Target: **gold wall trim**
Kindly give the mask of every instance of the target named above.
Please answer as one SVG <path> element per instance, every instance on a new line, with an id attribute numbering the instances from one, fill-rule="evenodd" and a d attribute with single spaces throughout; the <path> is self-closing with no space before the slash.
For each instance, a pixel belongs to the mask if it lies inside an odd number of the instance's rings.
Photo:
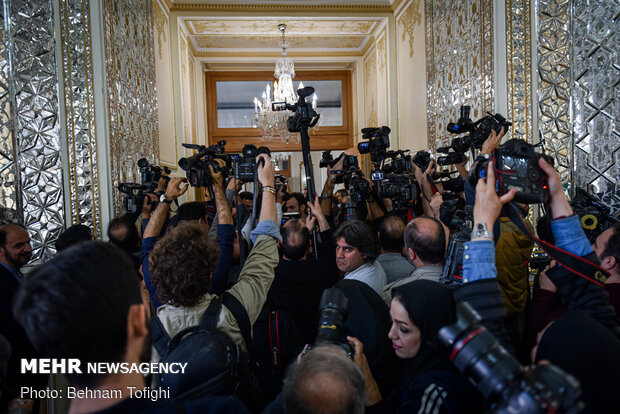
<path id="1" fill-rule="evenodd" d="M 403 27 L 402 39 L 404 42 L 408 37 L 409 51 L 410 57 L 413 57 L 413 44 L 414 40 L 413 33 L 416 25 L 419 25 L 422 21 L 422 14 L 420 11 L 420 0 L 412 0 L 403 10 L 397 18 L 397 23 Z"/>
<path id="2" fill-rule="evenodd" d="M 199 11 L 222 12 L 299 12 L 344 13 L 385 13 L 392 14 L 394 10 L 392 5 L 328 5 L 330 4 L 318 5 L 286 4 L 219 4 L 173 3 L 170 9 L 173 12 L 192 12 Z"/>
<path id="3" fill-rule="evenodd" d="M 507 139 L 514 138 L 526 139 L 530 143 L 536 142 L 533 125 L 532 88 L 532 75 L 531 60 L 532 56 L 531 45 L 531 0 L 506 0 L 506 63 L 507 97 L 508 110 L 507 117 L 514 124 L 507 132 Z"/>

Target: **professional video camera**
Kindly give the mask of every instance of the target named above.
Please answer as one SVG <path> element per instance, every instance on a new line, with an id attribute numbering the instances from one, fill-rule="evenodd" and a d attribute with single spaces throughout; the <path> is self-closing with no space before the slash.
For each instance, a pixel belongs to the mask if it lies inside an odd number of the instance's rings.
<path id="1" fill-rule="evenodd" d="M 424 150 L 416 153 L 417 154 L 413 157 L 412 162 L 418 166 L 423 172 L 426 171 L 431 160 L 431 156 L 429 152 Z"/>
<path id="2" fill-rule="evenodd" d="M 585 407 L 580 401 L 581 390 L 579 382 L 571 375 L 551 364 L 537 365 L 527 371 L 497 340 L 480 322 L 481 318 L 467 302 L 457 304 L 457 323 L 441 328 L 438 334 L 439 340 L 442 345 L 451 349 L 451 361 L 478 389 L 484 397 L 490 412 L 503 414 L 516 413 L 532 414 L 555 413 L 578 413 Z"/>
<path id="3" fill-rule="evenodd" d="M 370 153 L 372 163 L 377 164 L 384 160 L 387 148 L 390 146 L 389 133 L 391 132 L 390 128 L 386 126 L 380 127 L 370 127 L 361 129 L 362 135 L 362 139 L 369 141 L 365 142 L 360 142 L 357 147 L 360 154 L 365 154 Z"/>
<path id="4" fill-rule="evenodd" d="M 357 157 L 353 155 L 344 155 L 343 168 L 339 170 L 332 170 L 331 173 L 333 178 L 336 183 L 344 183 L 344 187 L 349 191 L 350 201 L 343 204 L 344 220 L 365 219 L 367 211 L 366 202 L 369 198 L 371 194 L 371 190 L 369 184 L 365 179 L 357 161 Z"/>
<path id="5" fill-rule="evenodd" d="M 496 181 L 496 188 L 500 196 L 508 192 L 514 187 L 518 190 L 513 201 L 523 203 L 547 203 L 548 197 L 547 176 L 538 165 L 538 161 L 542 156 L 549 164 L 553 165 L 553 158 L 535 151 L 535 145 L 532 145 L 521 139 L 512 139 L 495 149 L 493 156 Z M 471 176 L 472 182 L 475 188 L 478 178 L 485 178 L 489 159 L 478 163 L 474 172 Z"/>
<path id="6" fill-rule="evenodd" d="M 463 256 L 465 249 L 465 244 L 471 240 L 471 233 L 473 229 L 473 206 L 463 206 L 463 210 L 458 209 L 459 199 L 445 200 L 440 207 L 440 220 L 450 228 L 450 239 L 447 250 L 446 260 L 440 282 L 449 285 L 461 285 L 463 277 Z"/>
<path id="7" fill-rule="evenodd" d="M 117 189 L 126 196 L 123 197 L 123 204 L 126 215 L 133 215 L 137 214 L 141 211 L 144 200 L 147 194 L 152 192 L 151 188 L 144 185 L 136 183 L 124 182 L 126 183 L 119 183 Z M 153 204 L 158 203 L 155 200 Z"/>
<path id="8" fill-rule="evenodd" d="M 354 357 L 354 351 L 348 341 L 344 329 L 344 323 L 346 319 L 348 310 L 348 299 L 344 294 L 342 290 L 337 288 L 330 288 L 324 290 L 320 300 L 319 309 L 320 315 L 315 345 L 325 342 L 335 344 L 341 347 L 352 360 Z M 304 355 L 311 350 L 312 345 L 307 345 Z"/>
<path id="9" fill-rule="evenodd" d="M 438 156 L 437 160 L 437 164 L 443 166 L 448 165 L 459 164 L 465 162 L 466 158 L 465 154 L 461 152 L 450 152 L 449 149 L 451 147 L 443 147 L 436 149 L 440 152 L 447 154 L 443 156 Z"/>
<path id="10" fill-rule="evenodd" d="M 189 144 L 183 143 L 184 148 L 197 149 L 198 153 L 186 158 L 179 159 L 179 165 L 186 173 L 189 184 L 194 187 L 205 187 L 211 194 L 213 179 L 209 167 L 211 166 L 216 173 L 221 171 L 224 178 L 228 176 L 231 166 L 231 156 L 224 154 L 225 150 L 226 141 L 222 140 L 215 144 L 208 147 L 201 145 Z M 216 162 L 216 158 L 221 159 L 225 161 L 225 165 L 220 168 L 220 165 Z"/>
<path id="11" fill-rule="evenodd" d="M 500 134 L 502 127 L 508 128 L 513 124 L 506 120 L 501 114 L 497 113 L 494 115 L 490 113 L 486 116 L 473 123 L 469 117 L 471 108 L 470 106 L 461 106 L 460 111 L 460 117 L 457 123 L 450 122 L 447 127 L 448 132 L 455 134 L 469 133 L 468 135 L 461 138 L 454 138 L 450 146 L 457 153 L 463 153 L 472 147 L 480 149 L 493 130 Z M 446 147 L 437 150 L 443 152 L 448 152 Z"/>
<path id="12" fill-rule="evenodd" d="M 123 204 L 126 214 L 130 215 L 134 215 L 140 212 L 145 198 L 147 194 L 156 194 L 157 189 L 160 179 L 164 178 L 167 182 L 171 179 L 167 176 L 172 171 L 167 167 L 161 167 L 150 164 L 146 158 L 140 158 L 137 162 L 140 172 L 140 184 L 128 182 L 118 184 L 118 190 L 125 195 L 123 199 Z M 152 201 L 153 209 L 157 206 L 158 201 Z"/>
<path id="13" fill-rule="evenodd" d="M 257 170 L 256 157 L 260 154 L 265 154 L 270 155 L 270 151 L 269 148 L 262 146 L 258 148 L 254 145 L 250 144 L 245 144 L 242 150 L 242 155 L 233 158 L 234 166 L 234 175 L 235 179 L 245 182 L 253 181 Z"/>
<path id="14" fill-rule="evenodd" d="M 154 165 L 150 164 L 146 158 L 140 158 L 137 163 L 140 170 L 141 184 L 149 189 L 149 192 L 152 192 L 156 190 L 159 182 L 162 177 L 168 182 L 171 178 L 167 176 L 172 172 L 168 167 L 161 167 Z M 165 173 L 166 175 L 162 174 Z"/>
<path id="15" fill-rule="evenodd" d="M 594 243 L 597 237 L 603 232 L 612 226 L 620 220 L 610 214 L 611 209 L 595 196 L 588 193 L 583 188 L 576 188 L 574 196 L 572 200 L 571 205 L 575 213 L 579 216 L 581 224 L 587 237 L 591 243 Z"/>

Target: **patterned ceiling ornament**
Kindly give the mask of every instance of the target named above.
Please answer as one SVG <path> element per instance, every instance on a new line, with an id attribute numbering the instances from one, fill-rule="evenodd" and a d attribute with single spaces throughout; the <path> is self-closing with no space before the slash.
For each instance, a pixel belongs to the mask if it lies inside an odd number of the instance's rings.
<path id="1" fill-rule="evenodd" d="M 506 139 L 517 138 L 524 139 L 531 143 L 539 142 L 533 127 L 532 74 L 531 57 L 531 0 L 506 0 L 506 25 L 507 31 L 506 40 L 506 68 L 508 112 L 505 116 L 514 124 L 508 131 Z"/>
<path id="2" fill-rule="evenodd" d="M 493 4 L 491 0 L 468 0 L 462 1 L 438 0 L 425 3 L 427 90 L 428 146 L 431 149 L 449 144 L 452 137 L 446 131 L 447 123 L 458 119 L 460 105 L 471 105 L 471 119 L 476 120 L 494 109 L 493 62 Z"/>
<path id="3" fill-rule="evenodd" d="M 61 158 L 61 139 L 58 118 L 58 83 L 56 71 L 54 24 L 54 14 L 51 0 L 4 0 L 4 22 L 6 34 L 6 46 L 10 53 L 10 62 L 8 74 L 11 105 L 11 114 L 15 144 L 14 151 L 19 170 L 20 179 L 16 181 L 17 194 L 16 201 L 18 220 L 28 229 L 33 249 L 32 264 L 41 263 L 55 254 L 54 243 L 64 226 L 63 180 Z"/>
<path id="4" fill-rule="evenodd" d="M 65 120 L 67 145 L 67 158 L 69 185 L 69 201 L 72 224 L 81 224 L 89 226 L 97 239 L 102 237 L 101 221 L 101 208 L 97 154 L 92 53 L 90 29 L 90 7 L 89 0 L 61 0 L 59 4 L 61 9 L 60 15 L 61 34 L 60 38 L 63 60 Z"/>
<path id="5" fill-rule="evenodd" d="M 134 182 L 139 180 L 137 160 L 145 156 L 150 162 L 156 163 L 159 158 L 157 105 L 155 70 L 155 57 L 153 33 L 153 5 L 151 1 L 129 0 L 103 0 L 105 50 L 107 75 L 109 130 L 112 180 L 115 186 L 122 182 Z M 122 196 L 115 188 L 113 192 L 115 216 L 122 213 Z"/>

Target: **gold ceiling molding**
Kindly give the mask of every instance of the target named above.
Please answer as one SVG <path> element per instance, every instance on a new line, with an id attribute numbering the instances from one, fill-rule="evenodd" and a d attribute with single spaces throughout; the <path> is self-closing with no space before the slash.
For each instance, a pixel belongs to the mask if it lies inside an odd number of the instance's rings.
<path id="1" fill-rule="evenodd" d="M 203 36 L 199 35 L 194 38 L 199 49 L 215 49 L 256 48 L 280 50 L 280 44 L 274 37 L 249 35 L 236 35 L 232 36 L 222 35 L 215 35 Z M 311 36 L 294 36 L 287 36 L 288 50 L 297 49 L 312 49 L 329 48 L 360 49 L 367 36 L 333 36 L 329 37 Z"/>
<path id="2" fill-rule="evenodd" d="M 186 19 L 185 22 L 192 35 L 245 35 L 249 34 L 270 36 L 274 39 L 279 39 L 280 35 L 276 29 L 279 23 L 287 24 L 287 36 L 313 35 L 370 35 L 381 21 L 379 18 L 367 20 L 345 19 L 330 20 L 322 19 L 292 19 L 288 18 L 276 19 L 256 19 L 252 20 L 242 19 L 200 18 L 202 19 Z"/>
<path id="3" fill-rule="evenodd" d="M 227 51 L 197 51 L 194 54 L 195 57 L 200 58 L 225 57 L 259 57 L 276 58 L 281 57 L 281 52 L 242 51 L 235 52 Z M 296 52 L 289 52 L 288 57 L 320 57 L 324 56 L 345 57 L 357 57 L 365 55 L 365 50 L 359 51 L 352 51 L 333 50 L 329 51 L 318 51 Z M 367 42 L 372 44 L 373 42 Z"/>
<path id="4" fill-rule="evenodd" d="M 309 12 L 332 13 L 381 13 L 392 14 L 394 10 L 392 5 L 342 5 L 328 4 L 318 5 L 296 4 L 236 4 L 174 3 L 170 9 L 173 12 L 193 12 L 198 11 L 221 12 Z"/>
<path id="5" fill-rule="evenodd" d="M 399 25 L 402 25 L 403 29 L 402 36 L 402 40 L 405 41 L 408 37 L 409 50 L 409 54 L 412 59 L 413 55 L 413 43 L 414 39 L 413 34 L 415 26 L 422 24 L 422 14 L 420 11 L 420 0 L 413 0 L 404 10 L 403 12 L 397 19 Z"/>

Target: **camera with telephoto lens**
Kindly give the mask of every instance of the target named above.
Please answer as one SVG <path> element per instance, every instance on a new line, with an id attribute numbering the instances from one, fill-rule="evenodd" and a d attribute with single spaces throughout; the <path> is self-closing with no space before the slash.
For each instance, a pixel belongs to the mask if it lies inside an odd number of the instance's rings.
<path id="1" fill-rule="evenodd" d="M 396 174 L 409 173 L 412 169 L 412 159 L 411 155 L 408 155 L 409 150 L 398 150 L 394 151 L 390 151 L 386 152 L 383 160 L 381 168 L 385 174 Z M 387 159 L 391 162 L 386 163 Z"/>
<path id="2" fill-rule="evenodd" d="M 580 223 L 586 235 L 591 243 L 595 242 L 597 237 L 603 232 L 608 229 L 620 220 L 610 214 L 611 209 L 595 196 L 588 193 L 583 188 L 576 188 L 574 196 L 571 202 L 571 206 L 580 219 Z"/>
<path id="3" fill-rule="evenodd" d="M 490 113 L 486 116 L 473 123 L 469 117 L 471 108 L 470 106 L 461 106 L 460 111 L 460 117 L 456 123 L 450 122 L 447 127 L 448 132 L 455 134 L 469 133 L 468 135 L 461 138 L 454 138 L 450 146 L 456 153 L 463 153 L 473 147 L 479 150 L 494 129 L 498 135 L 503 128 L 508 128 L 513 124 L 507 120 L 501 114 L 497 113 L 494 115 Z M 448 147 L 438 148 L 439 152 L 447 152 Z"/>
<path id="4" fill-rule="evenodd" d="M 457 322 L 440 329 L 438 335 L 440 343 L 451 350 L 450 360 L 478 389 L 485 399 L 488 408 L 487 412 L 500 414 L 519 413 L 532 414 L 555 413 L 578 413 L 585 407 L 580 400 L 581 391 L 579 382 L 570 374 L 551 364 L 537 365 L 527 371 L 497 340 L 480 322 L 480 316 L 467 302 L 457 303 Z"/>
<path id="5" fill-rule="evenodd" d="M 447 285 L 457 286 L 462 284 L 463 276 L 463 256 L 465 249 L 465 243 L 470 241 L 473 228 L 473 206 L 465 205 L 461 198 L 444 201 L 440 208 L 440 219 L 450 230 L 450 239 L 448 245 L 445 264 L 440 278 L 440 282 Z"/>
<path id="6" fill-rule="evenodd" d="M 365 218 L 367 214 L 366 202 L 369 198 L 371 194 L 371 190 L 369 184 L 364 178 L 363 174 L 358 165 L 357 157 L 353 155 L 344 155 L 343 169 L 333 171 L 334 179 L 336 183 L 343 183 L 345 188 L 348 189 L 350 201 L 343 203 L 342 209 L 344 216 L 344 220 L 355 220 L 359 218 Z"/>
<path id="7" fill-rule="evenodd" d="M 154 165 L 150 164 L 146 158 L 140 158 L 137 162 L 140 172 L 140 179 L 142 185 L 148 188 L 147 192 L 153 192 L 157 189 L 160 178 L 164 177 L 167 183 L 171 179 L 167 175 L 171 173 L 171 170 L 167 167 L 161 167 Z M 165 173 L 166 175 L 162 174 Z"/>
<path id="8" fill-rule="evenodd" d="M 329 288 L 324 290 L 320 300 L 319 309 L 320 314 L 316 339 L 314 345 L 308 345 L 303 354 L 304 356 L 314 346 L 320 345 L 322 343 L 330 343 L 340 346 L 352 360 L 355 353 L 352 347 L 347 340 L 347 337 L 344 331 L 344 323 L 346 319 L 348 311 L 348 299 L 340 288 Z"/>
<path id="9" fill-rule="evenodd" d="M 241 156 L 233 158 L 234 168 L 234 178 L 243 182 L 253 181 L 257 170 L 257 166 L 256 157 L 260 154 L 265 154 L 270 155 L 270 150 L 266 147 L 262 146 L 258 148 L 255 145 L 247 144 L 243 147 Z"/>
<path id="10" fill-rule="evenodd" d="M 546 203 L 549 197 L 547 180 L 547 176 L 537 163 L 542 156 L 550 165 L 553 165 L 553 159 L 545 154 L 536 153 L 535 146 L 520 139 L 512 139 L 496 148 L 493 154 L 493 163 L 496 180 L 496 191 L 500 196 L 508 192 L 514 187 L 518 190 L 513 200 L 515 202 L 531 204 L 536 203 Z M 478 179 L 486 177 L 489 159 L 479 162 L 470 178 L 475 188 Z"/>
<path id="11" fill-rule="evenodd" d="M 224 154 L 226 141 L 222 140 L 216 144 L 209 146 L 182 143 L 183 147 L 198 150 L 198 153 L 188 157 L 181 158 L 178 164 L 186 172 L 186 176 L 190 185 L 194 187 L 205 187 L 212 191 L 211 188 L 213 181 L 209 167 L 212 167 L 215 173 L 222 171 L 222 176 L 227 177 L 231 167 L 231 156 Z M 215 158 L 225 160 L 225 164 L 221 169 Z"/>
<path id="12" fill-rule="evenodd" d="M 379 163 L 383 161 L 387 149 L 390 145 L 389 134 L 391 132 L 390 128 L 386 126 L 380 127 L 370 127 L 361 129 L 362 135 L 362 139 L 369 141 L 365 142 L 360 142 L 357 147 L 360 154 L 365 154 L 370 153 L 372 163 Z"/>
<path id="13" fill-rule="evenodd" d="M 332 154 L 331 155 L 331 150 L 327 150 L 322 152 L 322 157 L 319 163 L 319 168 L 333 167 L 340 158 L 339 156 L 335 161 Z"/>
<path id="14" fill-rule="evenodd" d="M 272 102 L 272 111 L 279 111 L 288 110 L 294 112 L 294 114 L 288 118 L 288 124 L 287 124 L 289 132 L 299 132 L 303 129 L 315 126 L 321 116 L 314 109 L 311 102 L 306 102 L 306 98 L 314 93 L 315 89 L 312 87 L 308 86 L 301 89 L 297 89 L 297 93 L 299 98 L 295 104 L 290 104 L 286 102 Z"/>

